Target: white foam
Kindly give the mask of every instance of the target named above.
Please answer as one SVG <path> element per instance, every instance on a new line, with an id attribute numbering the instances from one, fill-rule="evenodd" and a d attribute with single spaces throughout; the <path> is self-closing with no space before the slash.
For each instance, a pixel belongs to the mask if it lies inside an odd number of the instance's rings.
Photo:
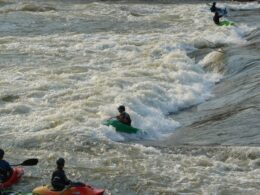
<path id="1" fill-rule="evenodd" d="M 227 8 L 235 10 L 251 10 L 258 9 L 260 8 L 260 4 L 257 2 L 248 2 L 246 3 L 240 3 L 232 4 L 228 3 L 230 4 L 225 4 Z"/>
<path id="2" fill-rule="evenodd" d="M 87 5 L 74 5 L 67 11 L 65 16 L 63 11 L 39 13 L 39 18 L 43 17 L 47 22 L 38 35 L 23 37 L 6 37 L 7 41 L 1 44 L 6 53 L 16 52 L 27 55 L 27 58 L 14 57 L 12 63 L 6 62 L 1 77 L 10 85 L 5 84 L 1 89 L 1 93 L 5 94 L 9 93 L 20 96 L 19 105 L 24 105 L 28 108 L 26 113 L 10 114 L 8 106 L 3 108 L 6 112 L 5 116 L 0 119 L 11 131 L 40 132 L 48 134 L 51 130 L 69 132 L 83 132 L 94 139 L 111 139 L 117 141 L 128 139 L 160 139 L 167 136 L 180 126 L 179 122 L 168 117 L 168 113 L 177 111 L 205 101 L 212 96 L 211 90 L 215 82 L 219 80 L 219 75 L 205 72 L 200 64 L 196 64 L 187 54 L 197 49 L 196 45 L 205 39 L 212 44 L 239 44 L 244 43 L 243 30 L 235 27 L 227 28 L 220 28 L 213 23 L 211 14 L 203 5 L 145 5 L 141 8 L 136 5 L 127 5 L 123 10 L 121 5 L 114 5 L 99 3 L 92 3 Z M 113 128 L 101 125 L 102 121 L 108 117 L 117 115 L 117 106 L 124 103 L 133 121 L 133 126 L 143 130 L 139 135 L 125 135 L 116 133 Z M 67 21 L 65 26 L 52 19 L 56 18 Z M 143 16 L 139 16 L 129 15 L 131 11 Z M 75 32 L 70 32 L 70 27 L 76 27 Z M 19 121 L 14 126 L 12 123 L 13 119 Z M 23 18 L 21 25 L 28 25 Z M 187 14 L 192 8 L 194 15 Z M 89 26 L 83 25 L 80 21 L 86 22 Z M 30 22 L 35 19 L 30 17 Z M 107 31 L 98 30 L 103 28 Z M 44 33 L 49 30 L 49 34 Z M 26 13 L 23 17 L 27 17 Z"/>

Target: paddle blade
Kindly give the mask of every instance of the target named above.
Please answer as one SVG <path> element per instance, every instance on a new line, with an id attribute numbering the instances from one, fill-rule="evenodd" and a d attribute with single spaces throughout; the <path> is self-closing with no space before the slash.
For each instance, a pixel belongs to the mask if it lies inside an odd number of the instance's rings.
<path id="1" fill-rule="evenodd" d="M 21 165 L 22 166 L 31 166 L 39 164 L 38 163 L 38 159 L 27 159 L 29 160 L 25 160 Z"/>

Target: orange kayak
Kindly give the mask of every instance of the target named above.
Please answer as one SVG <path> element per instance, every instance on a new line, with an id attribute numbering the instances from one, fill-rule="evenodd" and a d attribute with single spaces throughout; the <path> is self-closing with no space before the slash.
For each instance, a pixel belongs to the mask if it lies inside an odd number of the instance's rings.
<path id="1" fill-rule="evenodd" d="M 41 195 L 77 195 L 103 195 L 105 190 L 104 189 L 100 189 L 94 188 L 91 186 L 87 184 L 83 184 L 74 186 L 67 188 L 62 191 L 55 191 L 51 188 L 53 187 L 45 186 L 41 186 L 34 189 L 32 193 L 34 194 Z"/>

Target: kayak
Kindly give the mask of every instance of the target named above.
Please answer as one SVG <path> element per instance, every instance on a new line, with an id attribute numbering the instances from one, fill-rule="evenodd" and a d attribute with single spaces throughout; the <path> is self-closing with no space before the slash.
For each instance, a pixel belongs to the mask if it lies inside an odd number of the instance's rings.
<path id="1" fill-rule="evenodd" d="M 231 26 L 235 25 L 235 23 L 230 21 L 220 21 L 219 27 L 220 26 Z"/>
<path id="2" fill-rule="evenodd" d="M 119 121 L 115 119 L 110 119 L 103 122 L 103 124 L 107 126 L 113 126 L 116 130 L 116 131 L 120 132 L 127 133 L 131 134 L 136 133 L 141 130 L 138 129 L 133 127 L 132 127 L 128 125 L 124 124 Z"/>
<path id="3" fill-rule="evenodd" d="M 23 168 L 19 167 L 15 167 L 13 168 L 12 169 L 12 173 L 9 179 L 3 183 L 0 183 L 0 189 L 4 189 L 10 187 L 14 184 L 18 182 L 24 173 L 24 172 Z"/>
<path id="4" fill-rule="evenodd" d="M 56 191 L 51 188 L 53 187 L 47 186 L 42 186 L 35 188 L 32 192 L 32 194 L 39 195 L 76 195 L 103 195 L 105 190 L 104 189 L 100 189 L 94 188 L 91 186 L 87 184 L 83 184 L 82 183 L 78 184 L 74 184 L 70 187 L 68 188 L 66 188 L 62 191 Z"/>

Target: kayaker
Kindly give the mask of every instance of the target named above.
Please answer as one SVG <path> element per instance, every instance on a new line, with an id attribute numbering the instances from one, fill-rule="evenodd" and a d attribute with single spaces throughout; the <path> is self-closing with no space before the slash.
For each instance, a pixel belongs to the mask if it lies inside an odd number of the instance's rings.
<path id="1" fill-rule="evenodd" d="M 66 185 L 70 185 L 71 183 L 71 181 L 67 178 L 64 170 L 63 169 L 65 165 L 65 160 L 63 158 L 59 158 L 56 162 L 57 166 L 57 169 L 53 172 L 51 180 L 51 183 L 54 189 L 54 190 L 61 191 L 65 188 Z"/>
<path id="2" fill-rule="evenodd" d="M 129 114 L 125 112 L 125 107 L 124 105 L 120 105 L 118 108 L 119 113 L 121 114 L 115 117 L 121 122 L 127 125 L 131 126 L 131 119 Z"/>
<path id="3" fill-rule="evenodd" d="M 219 15 L 227 15 L 227 11 L 225 7 L 225 9 L 216 7 L 216 2 L 213 2 L 212 7 L 211 5 L 210 11 L 214 13 L 218 12 Z"/>
<path id="4" fill-rule="evenodd" d="M 3 159 L 4 157 L 4 155 L 5 153 L 3 149 L 0 149 L 0 183 L 2 183 L 8 179 L 12 172 L 12 169 L 9 163 Z"/>
<path id="5" fill-rule="evenodd" d="M 215 14 L 213 18 L 213 20 L 216 25 L 220 25 L 220 21 L 218 20 L 223 16 L 221 15 L 217 12 L 215 12 Z"/>
<path id="6" fill-rule="evenodd" d="M 217 11 L 216 2 L 213 2 L 212 7 L 211 5 L 210 11 L 215 13 Z"/>

